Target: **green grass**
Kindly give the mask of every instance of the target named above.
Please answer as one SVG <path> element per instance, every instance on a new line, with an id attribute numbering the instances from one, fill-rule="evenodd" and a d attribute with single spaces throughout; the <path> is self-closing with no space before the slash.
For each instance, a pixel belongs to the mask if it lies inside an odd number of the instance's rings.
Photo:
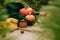
<path id="1" fill-rule="evenodd" d="M 48 12 L 46 13 L 51 13 L 52 16 L 51 17 L 49 20 L 45 17 L 44 20 L 42 18 L 43 22 L 42 20 L 42 24 L 39 25 L 43 25 L 44 28 L 48 28 L 54 31 L 55 37 L 55 39 L 53 40 L 60 40 L 60 0 L 54 0 L 56 1 L 52 1 L 51 0 L 50 5 L 45 6 L 41 6 L 43 7 L 39 10 L 41 11 Z"/>

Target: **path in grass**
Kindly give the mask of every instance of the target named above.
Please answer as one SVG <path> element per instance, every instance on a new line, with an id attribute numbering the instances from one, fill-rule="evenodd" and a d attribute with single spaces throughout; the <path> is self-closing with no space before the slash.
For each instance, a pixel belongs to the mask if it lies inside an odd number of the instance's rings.
<path id="1" fill-rule="evenodd" d="M 43 32 L 42 30 L 44 29 L 42 28 L 39 29 L 43 29 L 39 31 L 41 32 L 29 32 L 25 31 L 22 35 L 20 32 L 20 30 L 17 30 L 11 33 L 7 34 L 6 38 L 3 40 L 54 40 L 55 36 L 54 37 L 54 32 L 51 30 L 46 28 L 45 27 Z"/>

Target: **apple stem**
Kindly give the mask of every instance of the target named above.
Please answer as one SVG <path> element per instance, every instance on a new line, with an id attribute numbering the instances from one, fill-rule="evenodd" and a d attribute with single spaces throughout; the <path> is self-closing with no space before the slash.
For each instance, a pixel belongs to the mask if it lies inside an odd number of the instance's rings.
<path id="1" fill-rule="evenodd" d="M 31 12 L 28 14 L 31 15 Z"/>

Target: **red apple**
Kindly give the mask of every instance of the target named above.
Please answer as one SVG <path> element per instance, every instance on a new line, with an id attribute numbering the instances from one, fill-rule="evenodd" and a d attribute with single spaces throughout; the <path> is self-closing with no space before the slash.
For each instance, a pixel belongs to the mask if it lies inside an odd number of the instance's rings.
<path id="1" fill-rule="evenodd" d="M 35 20 L 35 16 L 33 15 L 27 15 L 26 18 L 26 20 L 30 21 L 34 21 Z"/>
<path id="2" fill-rule="evenodd" d="M 19 14 L 20 13 L 26 16 L 27 14 L 28 16 L 31 11 L 32 16 L 34 14 L 34 10 L 31 8 L 23 8 L 19 10 Z"/>

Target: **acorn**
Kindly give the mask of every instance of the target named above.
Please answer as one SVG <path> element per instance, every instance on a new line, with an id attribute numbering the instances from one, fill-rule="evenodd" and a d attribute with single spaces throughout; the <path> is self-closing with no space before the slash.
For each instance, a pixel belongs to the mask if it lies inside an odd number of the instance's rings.
<path id="1" fill-rule="evenodd" d="M 19 24 L 19 27 L 22 28 L 27 28 L 27 24 L 25 20 L 21 20 Z"/>
<path id="2" fill-rule="evenodd" d="M 20 21 L 19 26 L 21 28 L 27 28 L 27 24 L 25 20 L 24 19 Z M 24 33 L 24 30 L 19 31 L 22 33 Z"/>

